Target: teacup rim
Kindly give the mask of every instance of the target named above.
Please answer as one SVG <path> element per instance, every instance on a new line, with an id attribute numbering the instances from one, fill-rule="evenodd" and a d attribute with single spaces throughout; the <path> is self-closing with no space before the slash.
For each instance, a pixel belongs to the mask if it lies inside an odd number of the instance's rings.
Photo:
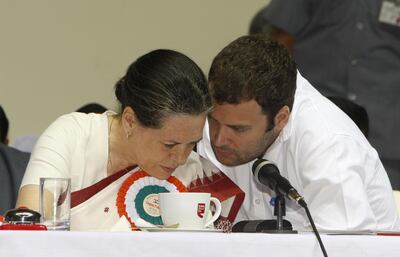
<path id="1" fill-rule="evenodd" d="M 159 193 L 158 194 L 158 195 L 162 194 L 163 195 L 175 195 L 180 194 L 191 195 L 195 195 L 206 194 L 211 196 L 211 193 L 207 192 L 161 192 Z"/>

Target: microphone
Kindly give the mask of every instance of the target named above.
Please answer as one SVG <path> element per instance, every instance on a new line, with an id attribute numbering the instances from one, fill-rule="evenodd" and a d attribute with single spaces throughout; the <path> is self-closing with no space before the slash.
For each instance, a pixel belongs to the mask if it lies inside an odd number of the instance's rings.
<path id="1" fill-rule="evenodd" d="M 274 163 L 264 159 L 259 159 L 253 164 L 252 168 L 253 174 L 257 182 L 262 184 L 268 186 L 278 194 L 286 195 L 290 199 L 296 201 L 299 205 L 305 209 L 308 218 L 315 234 L 318 240 L 319 244 L 324 256 L 326 257 L 328 256 L 326 252 L 325 248 L 319 234 L 306 203 L 303 198 L 290 183 L 287 179 L 280 175 L 279 169 Z M 255 226 L 252 222 L 249 226 L 254 230 L 253 227 L 257 228 L 259 225 L 256 221 Z M 243 227 L 246 228 L 246 223 L 244 223 Z M 279 214 L 278 216 L 278 223 L 279 221 Z"/>
<path id="2" fill-rule="evenodd" d="M 278 167 L 274 163 L 264 159 L 259 159 L 253 164 L 252 168 L 253 174 L 257 182 L 261 184 L 265 185 L 269 187 L 276 192 L 280 193 L 297 202 L 302 207 L 306 208 L 306 204 L 304 199 L 290 183 L 285 177 L 281 176 Z"/>

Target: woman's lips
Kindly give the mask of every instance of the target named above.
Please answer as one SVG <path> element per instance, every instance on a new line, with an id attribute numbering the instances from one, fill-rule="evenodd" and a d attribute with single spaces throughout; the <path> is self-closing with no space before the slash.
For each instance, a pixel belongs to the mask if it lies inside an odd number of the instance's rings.
<path id="1" fill-rule="evenodd" d="M 173 168 L 162 166 L 163 170 L 170 174 L 171 174 L 175 171 L 176 167 L 174 168 Z"/>

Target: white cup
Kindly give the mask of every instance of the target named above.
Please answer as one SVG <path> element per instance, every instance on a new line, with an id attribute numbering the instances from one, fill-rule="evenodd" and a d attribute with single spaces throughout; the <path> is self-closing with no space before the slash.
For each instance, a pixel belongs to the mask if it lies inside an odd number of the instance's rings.
<path id="1" fill-rule="evenodd" d="M 46 226 L 48 230 L 70 230 L 70 209 L 71 193 L 70 178 L 40 178 L 40 204 L 41 222 Z"/>
<path id="2" fill-rule="evenodd" d="M 185 229 L 202 229 L 212 227 L 214 222 L 217 220 L 221 213 L 221 203 L 217 198 L 211 197 L 210 193 L 192 192 L 173 192 L 171 193 L 159 193 L 159 202 L 161 218 L 166 227 L 173 226 L 178 224 L 178 228 Z M 210 210 L 210 202 L 215 203 L 215 211 L 213 215 Z"/>

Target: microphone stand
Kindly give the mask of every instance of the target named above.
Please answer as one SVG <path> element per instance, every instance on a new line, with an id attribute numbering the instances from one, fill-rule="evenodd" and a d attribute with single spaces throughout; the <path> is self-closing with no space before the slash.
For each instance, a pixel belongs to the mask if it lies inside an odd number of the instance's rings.
<path id="1" fill-rule="evenodd" d="M 276 216 L 276 219 L 260 220 L 247 220 L 241 221 L 235 224 L 232 228 L 232 232 L 258 233 L 288 234 L 297 234 L 297 230 L 293 230 L 292 224 L 287 220 L 283 218 L 286 214 L 285 195 L 280 192 L 276 189 L 276 196 L 274 202 L 274 216 Z"/>
<path id="2" fill-rule="evenodd" d="M 278 218 L 273 222 L 269 223 L 269 224 L 266 229 L 261 230 L 261 232 L 266 233 L 270 233 L 289 234 L 293 234 L 297 233 L 297 231 L 293 229 L 291 223 L 288 221 L 283 219 L 283 216 L 287 215 L 286 214 L 286 209 L 285 196 L 277 190 L 277 194 L 275 199 L 274 210 L 274 215 Z"/>
<path id="3" fill-rule="evenodd" d="M 279 193 L 276 198 L 275 203 L 274 210 L 274 214 L 277 218 L 277 225 L 276 230 L 283 230 L 283 216 L 287 215 L 286 214 L 286 210 L 285 199 L 283 195 Z"/>

